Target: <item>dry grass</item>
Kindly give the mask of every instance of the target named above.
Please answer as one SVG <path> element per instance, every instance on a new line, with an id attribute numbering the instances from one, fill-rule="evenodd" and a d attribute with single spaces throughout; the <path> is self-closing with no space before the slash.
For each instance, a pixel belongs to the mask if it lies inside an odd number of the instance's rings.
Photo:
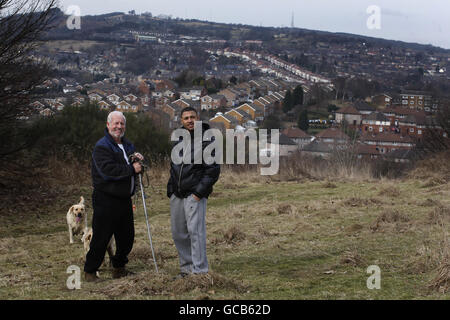
<path id="1" fill-rule="evenodd" d="M 371 198 L 367 199 L 356 197 L 352 197 L 346 200 L 345 200 L 343 204 L 346 206 L 356 207 L 365 206 L 379 206 L 383 203 L 382 200 L 381 200 L 377 198 Z"/>
<path id="2" fill-rule="evenodd" d="M 324 185 L 323 183 L 323 188 L 337 188 L 337 185 L 329 181 L 327 181 Z"/>
<path id="3" fill-rule="evenodd" d="M 363 266 L 367 264 L 356 249 L 352 249 L 354 250 L 346 250 L 343 254 L 340 260 L 341 264 L 350 265 L 355 267 L 359 267 Z"/>
<path id="4" fill-rule="evenodd" d="M 245 239 L 245 235 L 244 232 L 241 231 L 238 226 L 233 226 L 224 233 L 224 240 L 228 243 L 233 243 L 244 240 Z"/>
<path id="5" fill-rule="evenodd" d="M 84 172 L 76 172 L 77 165 L 68 163 L 59 168 L 74 183 L 67 183 L 64 177 L 41 177 L 50 190 L 38 189 L 36 194 L 19 196 L 2 202 L 0 218 L 0 297 L 4 299 L 290 299 L 448 299 L 448 245 L 443 236 L 448 228 L 450 201 L 450 183 L 424 188 L 422 180 L 411 179 L 374 181 L 362 175 L 360 180 L 355 178 L 311 179 L 304 176 L 291 179 L 281 175 L 277 178 L 260 176 L 256 166 L 246 171 L 224 167 L 213 194 L 208 200 L 207 221 L 208 259 L 212 271 L 206 275 L 173 280 L 179 271 L 179 261 L 176 249 L 171 238 L 169 204 L 165 192 L 169 167 L 151 167 L 150 172 L 151 186 L 146 191 L 156 257 L 160 273 L 154 271 L 140 199 L 135 217 L 135 244 L 130 254 L 128 267 L 136 275 L 116 280 L 111 279 L 109 267 L 104 266 L 99 274 L 104 281 L 98 284 L 82 283 L 82 290 L 70 291 L 64 286 L 67 279 L 66 268 L 70 265 L 84 265 L 82 242 L 69 245 L 65 217 L 68 206 L 82 194 L 86 199 L 90 219 L 92 212 L 90 205 L 90 179 L 87 165 L 78 166 Z M 381 266 L 383 280 L 382 290 L 367 290 L 366 285 L 366 267 L 373 264 Z M 49 171 L 58 169 L 58 162 L 49 163 Z"/>
<path id="6" fill-rule="evenodd" d="M 450 222 L 450 208 L 437 204 L 433 210 L 429 212 L 428 216 L 429 220 L 429 223 L 443 225 L 441 226 L 448 225 Z"/>
<path id="7" fill-rule="evenodd" d="M 450 258 L 447 258 L 446 260 L 442 262 L 438 268 L 436 277 L 432 280 L 429 286 L 431 288 L 441 293 L 445 293 L 449 292 L 450 288 Z"/>
<path id="8" fill-rule="evenodd" d="M 414 169 L 408 174 L 408 178 L 417 180 L 426 181 L 423 187 L 430 187 L 436 185 L 444 184 L 450 182 L 450 168 L 448 165 L 448 160 L 450 157 L 450 149 L 432 156 L 426 159 L 419 161 Z"/>
<path id="9" fill-rule="evenodd" d="M 295 212 L 295 207 L 293 205 L 289 204 L 282 204 L 277 207 L 277 213 L 280 214 L 293 214 L 291 213 Z"/>
<path id="10" fill-rule="evenodd" d="M 348 234 L 359 232 L 364 229 L 364 228 L 365 227 L 360 224 L 352 224 L 351 226 L 346 228 L 347 233 L 350 233 Z"/>
<path id="11" fill-rule="evenodd" d="M 429 198 L 426 199 L 426 200 L 418 204 L 421 206 L 426 207 L 442 206 L 442 203 L 439 201 Z"/>
<path id="12" fill-rule="evenodd" d="M 112 281 L 105 286 L 100 288 L 91 289 L 93 293 L 105 294 L 109 298 L 138 298 L 144 296 L 150 296 L 154 297 L 161 296 L 166 296 L 175 297 L 181 294 L 192 291 L 212 294 L 219 290 L 235 291 L 237 293 L 241 293 L 246 291 L 248 287 L 215 272 L 211 271 L 205 274 L 191 275 L 178 279 L 173 279 L 173 277 L 163 271 L 157 273 L 153 271 L 145 271 L 138 274 Z"/>
<path id="13" fill-rule="evenodd" d="M 389 184 L 385 186 L 379 191 L 378 196 L 383 197 L 389 197 L 393 198 L 400 197 L 401 195 L 401 193 L 396 186 Z"/>
<path id="14" fill-rule="evenodd" d="M 372 232 L 386 231 L 388 229 L 392 229 L 392 227 L 399 232 L 404 232 L 409 226 L 408 222 L 410 221 L 410 217 L 407 215 L 398 211 L 399 210 L 392 210 L 382 212 L 370 226 Z"/>
<path id="15" fill-rule="evenodd" d="M 429 243 L 424 243 L 418 247 L 416 253 L 409 259 L 404 268 L 405 272 L 412 274 L 423 274 L 428 273 L 436 269 L 439 264 L 440 258 L 439 250 L 434 249 Z"/>
<path id="16" fill-rule="evenodd" d="M 337 152 L 331 159 L 327 160 L 320 159 L 306 155 L 299 154 L 295 154 L 280 162 L 280 180 L 283 181 L 282 177 L 287 176 L 289 181 L 306 179 L 324 181 L 322 180 L 333 181 L 347 180 L 354 181 L 368 181 L 373 180 L 373 171 L 370 163 L 358 163 L 352 157 L 348 158 L 347 155 Z"/>
<path id="17" fill-rule="evenodd" d="M 446 230 L 445 230 L 443 243 L 442 248 L 442 257 L 438 266 L 435 277 L 432 280 L 428 286 L 430 288 L 436 290 L 441 293 L 446 293 L 450 291 L 450 246 Z"/>
<path id="18" fill-rule="evenodd" d="M 249 286 L 237 282 L 213 271 L 211 271 L 205 274 L 193 275 L 178 279 L 170 285 L 170 290 L 175 293 L 180 293 L 187 292 L 198 289 L 203 292 L 207 292 L 213 290 L 219 290 L 224 289 L 234 291 L 237 293 L 242 293 L 248 290 Z"/>

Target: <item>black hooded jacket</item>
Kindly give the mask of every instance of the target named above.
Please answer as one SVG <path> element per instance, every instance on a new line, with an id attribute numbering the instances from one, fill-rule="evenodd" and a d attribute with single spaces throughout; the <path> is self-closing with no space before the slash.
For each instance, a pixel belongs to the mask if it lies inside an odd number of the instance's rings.
<path id="1" fill-rule="evenodd" d="M 190 163 L 186 163 L 185 159 L 181 164 L 175 164 L 172 160 L 171 163 L 170 176 L 167 187 L 167 196 L 170 197 L 174 194 L 179 198 L 184 198 L 192 194 L 193 194 L 200 198 L 207 198 L 212 192 L 213 186 L 218 180 L 220 173 L 220 165 L 215 163 L 211 164 L 206 164 L 203 158 L 201 164 L 194 164 L 194 132 L 190 130 L 191 142 L 191 159 Z M 210 128 L 208 124 L 202 122 L 202 137 L 204 132 Z M 212 141 L 202 141 L 202 155 L 205 148 Z M 180 140 L 174 143 L 173 147 L 183 142 L 181 137 Z M 180 151 L 180 156 L 182 156 L 182 151 Z"/>
<path id="2" fill-rule="evenodd" d="M 93 185 L 94 189 L 98 190 L 115 197 L 124 198 L 129 198 L 135 193 L 135 186 L 132 187 L 132 178 L 135 174 L 134 167 L 126 162 L 123 152 L 105 128 L 105 136 L 98 141 L 95 146 L 92 155 L 92 163 L 91 170 Z M 134 153 L 135 149 L 134 145 L 126 139 L 122 137 L 122 144 L 127 155 Z"/>

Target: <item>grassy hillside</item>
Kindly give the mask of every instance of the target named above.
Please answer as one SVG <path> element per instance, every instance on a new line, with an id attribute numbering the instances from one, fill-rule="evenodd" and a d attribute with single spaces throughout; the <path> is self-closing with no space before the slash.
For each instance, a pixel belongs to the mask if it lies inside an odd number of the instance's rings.
<path id="1" fill-rule="evenodd" d="M 92 216 L 90 180 L 87 165 L 79 173 L 63 168 L 60 178 L 46 181 L 42 188 L 32 193 L 23 192 L 12 199 L 2 201 L 0 220 L 0 299 L 271 299 L 449 299 L 450 274 L 448 236 L 450 217 L 450 196 L 449 179 L 418 171 L 406 180 L 337 179 L 333 181 L 300 178 L 294 181 L 284 181 L 278 177 L 261 177 L 257 172 L 235 173 L 225 169 L 208 203 L 207 215 L 208 255 L 211 271 L 207 276 L 177 280 L 171 280 L 178 272 L 178 257 L 170 232 L 169 202 L 165 195 L 167 168 L 152 171 L 152 185 L 146 191 L 154 244 L 160 270 L 158 274 L 154 272 L 140 197 L 136 199 L 135 225 L 136 231 L 135 243 L 128 266 L 137 275 L 113 281 L 108 267 L 103 266 L 99 275 L 106 280 L 98 284 L 82 283 L 80 290 L 70 290 L 66 288 L 67 269 L 71 264 L 83 268 L 83 244 L 79 240 L 70 246 L 65 218 L 68 208 L 79 200 L 80 195 L 85 196 L 90 220 Z M 366 285 L 369 265 L 377 265 L 381 270 L 381 289 L 369 290 Z"/>

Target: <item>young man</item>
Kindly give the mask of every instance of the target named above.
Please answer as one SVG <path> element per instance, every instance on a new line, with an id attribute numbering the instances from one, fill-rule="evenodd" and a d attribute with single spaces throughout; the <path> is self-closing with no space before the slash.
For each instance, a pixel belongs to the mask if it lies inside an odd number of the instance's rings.
<path id="1" fill-rule="evenodd" d="M 194 128 L 195 122 L 199 120 L 196 110 L 188 106 L 181 111 L 181 121 L 182 129 L 188 130 L 191 140 L 191 159 L 186 159 L 184 154 L 182 164 L 175 164 L 172 158 L 171 164 L 170 175 L 167 187 L 167 195 L 170 199 L 171 221 L 171 229 L 174 242 L 178 251 L 181 271 L 179 278 L 189 274 L 207 273 L 209 269 L 206 252 L 206 211 L 207 199 L 213 190 L 213 186 L 219 178 L 220 170 L 219 164 L 206 164 L 203 159 L 201 164 L 194 164 L 194 154 L 200 150 L 194 150 Z M 209 129 L 209 124 L 202 123 L 202 133 Z M 202 142 L 202 153 L 208 142 Z M 181 139 L 174 144 L 174 148 L 179 143 L 183 143 Z"/>
<path id="2" fill-rule="evenodd" d="M 133 152 L 141 161 L 144 157 L 135 151 L 134 145 L 124 137 L 126 126 L 126 120 L 122 112 L 114 111 L 108 115 L 105 132 L 105 136 L 96 143 L 92 156 L 92 177 L 94 190 L 92 195 L 93 207 L 93 218 L 92 222 L 93 236 L 90 245 L 90 249 L 87 254 L 84 268 L 86 281 L 91 282 L 100 280 L 95 274 L 102 262 L 110 239 L 114 235 L 116 244 L 116 252 L 112 258 L 113 272 L 113 278 L 119 278 L 128 274 L 125 265 L 128 261 L 127 256 L 131 251 L 134 239 L 134 224 L 131 198 L 135 191 L 135 175 L 141 172 L 142 168 L 139 162 L 129 163 L 128 158 Z"/>

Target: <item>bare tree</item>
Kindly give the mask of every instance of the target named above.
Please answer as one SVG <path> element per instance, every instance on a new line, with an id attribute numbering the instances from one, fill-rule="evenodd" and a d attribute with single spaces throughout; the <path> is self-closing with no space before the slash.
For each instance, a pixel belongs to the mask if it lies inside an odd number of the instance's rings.
<path id="1" fill-rule="evenodd" d="M 33 51 L 37 48 L 38 42 L 45 31 L 50 29 L 56 10 L 57 0 L 0 0 L 0 167 L 3 172 L 14 169 L 14 155 L 28 146 L 31 139 L 25 135 L 26 122 L 20 119 L 21 115 L 25 113 L 31 97 L 31 92 L 36 85 L 41 84 L 45 75 L 46 67 L 33 56 Z"/>
<path id="2" fill-rule="evenodd" d="M 25 58 L 37 45 L 36 41 L 40 40 L 43 32 L 49 29 L 53 17 L 54 9 L 56 9 L 57 0 L 0 0 L 0 62 L 3 64 L 9 64 Z"/>

